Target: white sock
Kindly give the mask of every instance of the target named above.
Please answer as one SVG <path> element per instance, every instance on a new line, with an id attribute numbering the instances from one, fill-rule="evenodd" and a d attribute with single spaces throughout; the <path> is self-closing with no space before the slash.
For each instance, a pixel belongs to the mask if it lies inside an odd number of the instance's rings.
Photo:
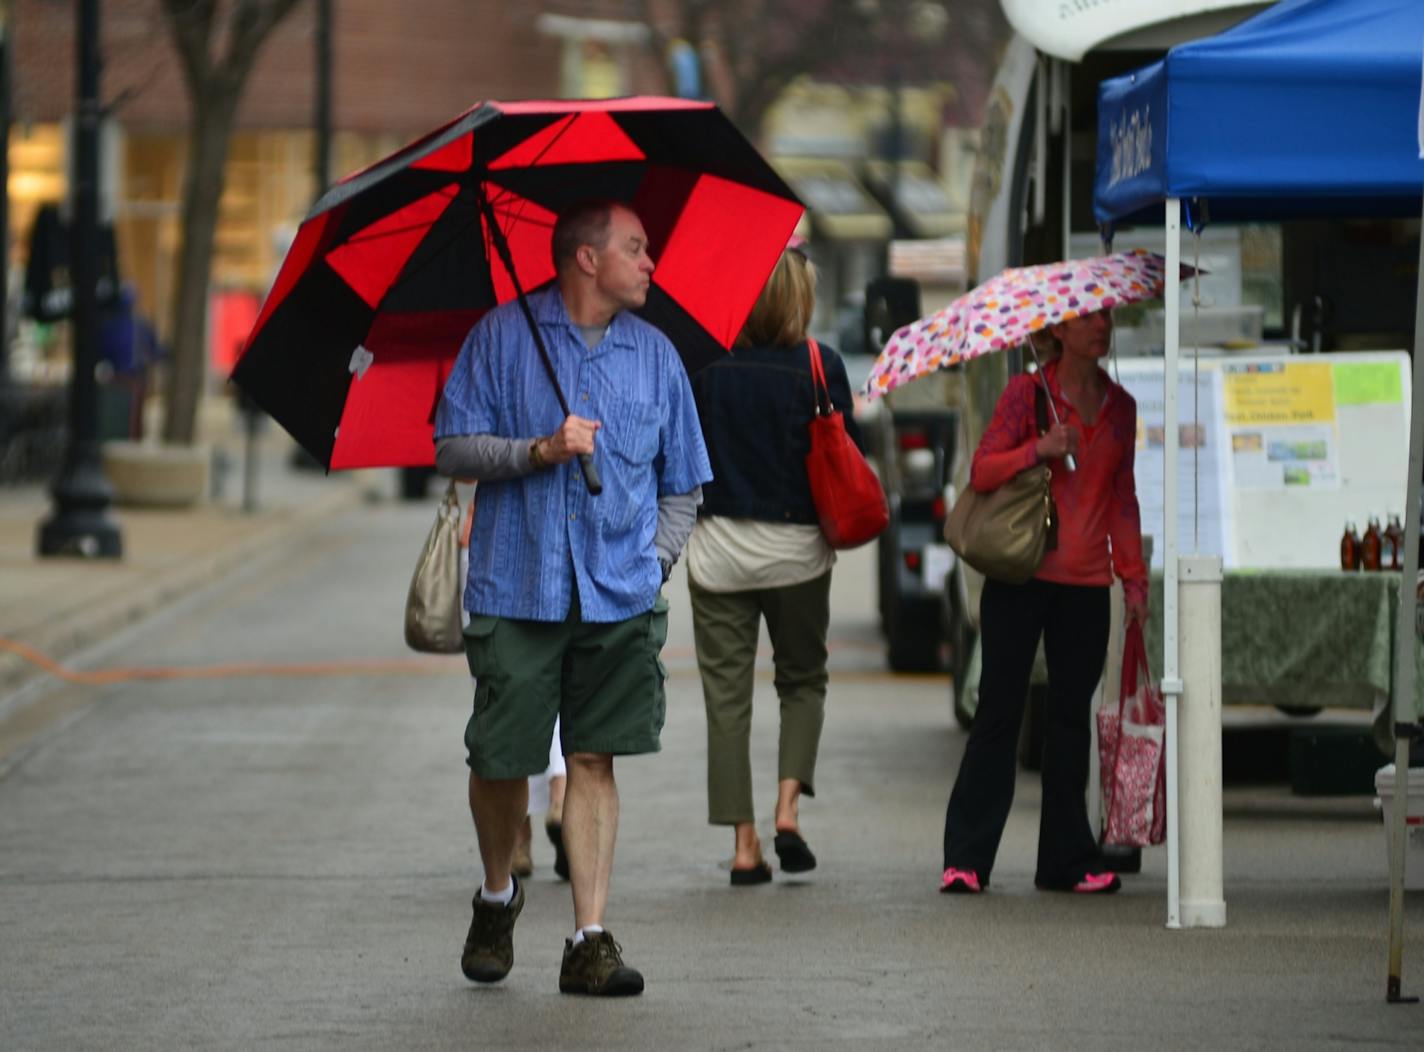
<path id="1" fill-rule="evenodd" d="M 515 878 L 511 876 L 510 881 L 504 890 L 498 892 L 490 890 L 487 881 L 482 886 L 480 895 L 483 902 L 507 907 L 512 901 L 516 891 Z"/>
<path id="2" fill-rule="evenodd" d="M 576 946 L 585 941 L 586 936 L 603 932 L 604 928 L 600 925 L 595 924 L 586 926 L 577 930 L 572 940 L 572 945 Z"/>

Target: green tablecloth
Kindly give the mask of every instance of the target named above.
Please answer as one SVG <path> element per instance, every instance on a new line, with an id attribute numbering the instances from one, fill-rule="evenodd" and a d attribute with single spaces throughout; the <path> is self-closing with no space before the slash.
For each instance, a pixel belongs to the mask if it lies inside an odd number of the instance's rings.
<path id="1" fill-rule="evenodd" d="M 1390 700 L 1395 658 L 1395 627 L 1400 576 L 1398 572 L 1280 571 L 1226 571 L 1221 592 L 1223 702 L 1227 704 L 1267 704 L 1294 707 L 1343 707 L 1371 709 Z M 1153 574 L 1147 642 L 1154 673 L 1162 674 L 1162 580 Z M 1415 712 L 1424 711 L 1424 653 L 1413 633 L 1407 642 L 1415 648 Z"/>
<path id="2" fill-rule="evenodd" d="M 1391 703 L 1399 572 L 1284 571 L 1226 571 L 1222 584 L 1222 687 L 1224 704 L 1260 704 L 1290 707 L 1341 707 L 1385 710 Z M 1147 642 L 1154 675 L 1162 675 L 1162 583 L 1160 574 L 1153 574 Z M 1415 650 L 1415 713 L 1424 716 L 1424 651 L 1416 635 L 1407 641 Z M 980 658 L 977 639 L 965 683 L 965 706 L 970 713 L 977 705 Z M 1035 682 L 1047 681 L 1041 646 L 1033 670 Z"/>

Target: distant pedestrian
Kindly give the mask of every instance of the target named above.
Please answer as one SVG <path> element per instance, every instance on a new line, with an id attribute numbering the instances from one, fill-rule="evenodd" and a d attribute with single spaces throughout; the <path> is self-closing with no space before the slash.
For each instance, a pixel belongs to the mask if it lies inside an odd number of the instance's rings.
<path id="1" fill-rule="evenodd" d="M 782 255 L 745 324 L 731 355 L 695 373 L 692 385 L 714 471 L 689 544 L 688 569 L 697 656 L 707 714 L 709 823 L 734 826 L 733 885 L 761 884 L 773 878 L 756 831 L 749 755 L 755 661 L 761 620 L 765 619 L 772 646 L 780 719 L 774 846 L 783 872 L 805 872 L 818 862 L 800 832 L 799 799 L 814 794 L 816 760 L 825 711 L 830 583 L 835 554 L 822 537 L 804 465 L 815 404 L 807 331 L 814 305 L 815 270 L 801 250 L 789 248 Z M 848 432 L 860 443 L 845 366 L 834 350 L 820 346 L 833 406 L 844 413 Z"/>
<path id="2" fill-rule="evenodd" d="M 1042 767 L 1043 787 L 1035 882 L 1040 889 L 1093 893 L 1116 892 L 1121 881 L 1105 866 L 1087 817 L 1085 797 L 1090 758 L 1090 703 L 1105 663 L 1109 623 L 1109 589 L 1114 571 L 1123 581 L 1128 621 L 1146 622 L 1147 574 L 1141 554 L 1140 517 L 1133 470 L 1137 423 L 1135 401 L 1097 365 L 1110 349 L 1111 316 L 1101 310 L 1050 326 L 1062 353 L 1043 367 L 1041 376 L 1019 375 L 1009 381 L 973 458 L 970 483 L 979 492 L 992 492 L 1022 470 L 1047 462 L 1051 468 L 1051 490 L 1058 515 L 1056 547 L 1045 555 L 1035 576 L 1021 585 L 986 578 L 980 609 L 982 664 L 979 704 L 947 810 L 941 892 L 978 893 L 987 887 L 1012 800 L 1015 777 L 1015 754 L 1037 646 L 1043 637 L 1048 667 L 1049 688 Z M 1038 435 L 1036 388 L 1044 382 L 1061 421 Z M 1078 470 L 1068 472 L 1062 458 L 1073 453 Z"/>
<path id="3" fill-rule="evenodd" d="M 613 756 L 657 751 L 666 707 L 659 653 L 666 638 L 667 605 L 659 591 L 690 532 L 700 489 L 711 475 L 685 370 L 668 337 L 628 312 L 646 302 L 653 266 L 643 225 L 631 209 L 615 202 L 577 204 L 557 218 L 552 237 L 556 284 L 527 298 L 561 383 L 580 413 L 564 416 L 517 302 L 493 309 L 472 329 L 450 375 L 436 418 L 437 466 L 443 475 L 480 479 L 464 602 L 471 615 L 465 634 L 466 653 L 478 686 L 466 731 L 470 800 L 484 871 L 461 961 L 463 973 L 474 982 L 498 982 L 513 962 L 513 925 L 526 900 L 522 882 L 511 873 L 518 833 L 527 812 L 528 777 L 546 769 L 556 716 L 568 770 L 561 829 L 571 875 L 575 930 L 564 946 L 560 991 L 614 996 L 641 993 L 645 981 L 603 926 L 619 813 Z M 588 495 L 574 458 L 592 453 L 606 488 L 599 497 Z"/>
<path id="4" fill-rule="evenodd" d="M 558 721 L 556 720 L 549 756 L 549 767 L 528 779 L 529 788 L 525 819 L 517 834 L 512 871 L 516 876 L 527 877 L 534 873 L 533 838 L 533 821 L 536 815 L 541 818 L 547 835 L 555 851 L 553 867 L 556 876 L 563 880 L 569 879 L 568 863 L 562 840 L 562 810 L 566 787 L 566 765 L 561 749 Z"/>

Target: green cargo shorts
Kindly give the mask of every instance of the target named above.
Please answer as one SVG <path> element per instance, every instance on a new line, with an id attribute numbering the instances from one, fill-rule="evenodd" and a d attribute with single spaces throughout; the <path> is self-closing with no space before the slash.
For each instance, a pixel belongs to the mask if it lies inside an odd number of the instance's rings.
<path id="1" fill-rule="evenodd" d="M 543 622 L 473 615 L 463 633 L 467 660 L 476 682 L 473 711 L 465 730 L 468 766 L 483 779 L 512 779 L 539 774 L 547 768 L 556 715 L 560 720 L 562 750 L 566 756 L 577 753 L 621 755 L 658 752 L 665 715 L 665 669 L 658 657 L 667 637 L 668 603 L 660 594 L 649 612 L 613 623 Z"/>

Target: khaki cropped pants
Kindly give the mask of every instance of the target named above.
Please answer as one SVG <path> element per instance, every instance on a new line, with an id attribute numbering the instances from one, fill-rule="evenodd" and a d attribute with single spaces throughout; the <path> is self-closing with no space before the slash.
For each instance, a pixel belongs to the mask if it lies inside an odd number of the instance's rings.
<path id="1" fill-rule="evenodd" d="M 749 752 L 756 653 L 761 619 L 765 618 L 773 651 L 774 683 L 781 707 L 777 780 L 796 779 L 806 796 L 814 796 L 814 772 L 824 715 L 827 684 L 827 638 L 831 571 L 809 581 L 784 587 L 733 592 L 711 592 L 690 581 L 695 643 L 707 717 L 709 822 L 720 826 L 755 821 Z"/>

